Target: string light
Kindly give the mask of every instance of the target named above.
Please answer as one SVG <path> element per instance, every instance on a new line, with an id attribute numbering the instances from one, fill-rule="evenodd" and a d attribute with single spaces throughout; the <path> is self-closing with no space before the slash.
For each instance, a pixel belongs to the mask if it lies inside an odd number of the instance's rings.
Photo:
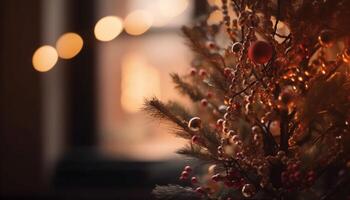
<path id="1" fill-rule="evenodd" d="M 148 12 L 144 10 L 136 10 L 132 12 L 125 18 L 124 23 L 126 32 L 131 35 L 140 35 L 146 32 L 152 25 L 153 20 L 151 14 Z"/>
<path id="2" fill-rule="evenodd" d="M 101 41 L 110 41 L 114 39 L 122 32 L 123 28 L 123 24 L 122 19 L 116 16 L 106 16 L 98 21 L 95 26 L 94 30 L 95 38 Z"/>
<path id="3" fill-rule="evenodd" d="M 57 40 L 56 45 L 56 49 L 58 53 L 58 56 L 63 59 L 70 59 L 76 56 L 81 50 L 83 46 L 83 40 L 80 35 L 79 35 L 75 33 L 65 33 Z"/>
<path id="4" fill-rule="evenodd" d="M 159 11 L 162 16 L 171 18 L 175 17 L 179 15 L 185 11 L 189 4 L 189 1 L 187 0 L 158 0 L 157 4 L 158 6 Z"/>
<path id="5" fill-rule="evenodd" d="M 35 69 L 40 72 L 46 72 L 53 68 L 54 66 L 57 62 L 58 58 L 58 54 L 55 48 L 51 46 L 47 45 L 43 46 L 42 46 L 35 51 L 32 58 L 32 62 L 34 69 Z"/>

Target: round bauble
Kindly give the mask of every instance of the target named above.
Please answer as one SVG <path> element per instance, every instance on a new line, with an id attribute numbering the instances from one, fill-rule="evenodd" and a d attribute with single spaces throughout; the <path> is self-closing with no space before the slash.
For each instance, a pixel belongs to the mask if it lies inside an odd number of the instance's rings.
<path id="1" fill-rule="evenodd" d="M 188 127 L 193 131 L 197 131 L 201 128 L 201 124 L 202 122 L 200 118 L 198 117 L 194 117 L 192 118 L 191 118 L 188 124 Z"/>
<path id="2" fill-rule="evenodd" d="M 242 188 L 242 195 L 247 198 L 249 198 L 255 195 L 256 191 L 254 186 L 251 184 L 245 184 Z"/>
<path id="3" fill-rule="evenodd" d="M 319 43 L 324 47 L 328 47 L 332 46 L 335 39 L 334 32 L 334 31 L 326 29 L 326 30 L 321 31 L 321 32 L 318 38 Z"/>
<path id="4" fill-rule="evenodd" d="M 249 48 L 248 51 L 248 56 L 250 60 L 257 64 L 264 64 L 270 60 L 272 56 L 273 52 L 273 50 L 272 46 L 268 42 L 262 41 L 257 41 L 253 43 L 252 43 Z"/>

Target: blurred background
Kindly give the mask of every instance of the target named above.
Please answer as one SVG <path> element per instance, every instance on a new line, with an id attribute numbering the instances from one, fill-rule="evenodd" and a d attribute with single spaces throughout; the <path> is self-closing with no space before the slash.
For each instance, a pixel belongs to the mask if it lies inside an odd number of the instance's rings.
<path id="1" fill-rule="evenodd" d="M 171 99 L 187 104 L 187 100 L 175 92 L 168 74 L 172 72 L 186 73 L 191 60 L 192 55 L 181 36 L 180 27 L 185 24 L 189 25 L 198 17 L 207 11 L 209 2 L 202 0 L 27 0 L 2 0 L 0 4 L 1 72 L 0 86 L 1 122 L 0 137 L 1 157 L 0 196 L 7 199 L 16 198 L 31 199 L 35 198 L 66 199 L 151 199 L 150 191 L 157 184 L 176 183 L 184 163 L 173 152 L 185 142 L 168 133 L 166 127 L 148 117 L 140 111 L 144 98 L 156 96 L 165 101 Z M 214 21 L 222 17 L 219 12 L 212 15 Z M 219 1 L 211 0 L 209 4 L 219 4 Z"/>

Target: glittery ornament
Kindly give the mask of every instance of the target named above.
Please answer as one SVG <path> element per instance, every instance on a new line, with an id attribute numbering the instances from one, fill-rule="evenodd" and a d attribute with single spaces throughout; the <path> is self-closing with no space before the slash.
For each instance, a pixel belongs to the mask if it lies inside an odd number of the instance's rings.
<path id="1" fill-rule="evenodd" d="M 196 177 L 192 177 L 191 179 L 191 183 L 194 184 L 198 183 L 198 181 Z"/>
<path id="2" fill-rule="evenodd" d="M 330 30 L 323 30 L 322 32 L 321 30 L 320 36 L 319 34 L 318 40 L 321 45 L 325 47 L 329 47 L 332 46 L 333 43 L 335 38 L 334 37 L 334 32 Z"/>
<path id="3" fill-rule="evenodd" d="M 255 63 L 259 64 L 263 64 L 267 62 L 271 59 L 273 51 L 273 49 L 271 45 L 267 42 L 263 41 L 257 41 L 250 45 L 250 46 L 248 50 L 248 57 Z"/>
<path id="4" fill-rule="evenodd" d="M 190 120 L 188 124 L 188 127 L 193 131 L 197 131 L 201 128 L 201 124 L 202 122 L 200 118 L 198 117 L 194 117 L 191 119 Z"/>
<path id="5" fill-rule="evenodd" d="M 200 103 L 201 103 L 201 106 L 206 107 L 208 106 L 208 102 L 207 99 L 202 99 Z"/>
<path id="6" fill-rule="evenodd" d="M 239 53 L 243 48 L 243 47 L 242 43 L 238 42 L 236 42 L 232 45 L 231 49 L 232 53 Z"/>
<path id="7" fill-rule="evenodd" d="M 242 188 L 242 193 L 244 197 L 249 198 L 253 196 L 254 196 L 256 191 L 254 186 L 251 184 L 245 184 Z"/>

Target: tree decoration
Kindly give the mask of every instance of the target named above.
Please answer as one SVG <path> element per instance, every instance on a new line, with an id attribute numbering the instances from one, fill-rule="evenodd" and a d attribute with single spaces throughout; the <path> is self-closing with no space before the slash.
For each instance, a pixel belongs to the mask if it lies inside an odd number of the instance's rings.
<path id="1" fill-rule="evenodd" d="M 188 124 L 188 127 L 193 131 L 198 131 L 201 127 L 201 123 L 202 123 L 200 118 L 198 117 L 194 117 L 192 118 L 191 118 Z"/>
<path id="2" fill-rule="evenodd" d="M 272 46 L 268 43 L 264 41 L 256 41 L 249 47 L 248 52 L 248 56 L 254 63 L 263 64 L 264 64 L 270 60 L 272 56 L 273 51 Z"/>
<path id="3" fill-rule="evenodd" d="M 334 32 L 331 30 L 325 30 L 321 31 L 321 32 L 318 38 L 318 39 L 321 45 L 326 46 L 324 47 L 328 47 L 332 46 L 332 45 L 334 41 L 335 35 L 334 37 Z"/>
<path id="4" fill-rule="evenodd" d="M 177 89 L 195 103 L 187 108 L 175 102 L 164 103 L 155 98 L 146 101 L 145 108 L 152 116 L 173 123 L 176 136 L 185 138 L 189 143 L 177 153 L 199 160 L 192 165 L 179 170 L 179 178 L 187 187 L 172 185 L 156 187 L 153 192 L 157 199 L 225 199 L 266 199 L 287 200 L 302 199 L 315 200 L 346 199 L 350 198 L 350 102 L 350 68 L 349 64 L 350 12 L 350 0 L 301 0 L 293 1 L 271 0 L 262 1 L 244 0 L 222 0 L 222 5 L 211 10 L 219 9 L 224 15 L 222 23 L 209 25 L 204 17 L 192 27 L 183 27 L 183 32 L 195 54 L 190 73 L 183 76 L 176 74 L 171 75 Z"/>

